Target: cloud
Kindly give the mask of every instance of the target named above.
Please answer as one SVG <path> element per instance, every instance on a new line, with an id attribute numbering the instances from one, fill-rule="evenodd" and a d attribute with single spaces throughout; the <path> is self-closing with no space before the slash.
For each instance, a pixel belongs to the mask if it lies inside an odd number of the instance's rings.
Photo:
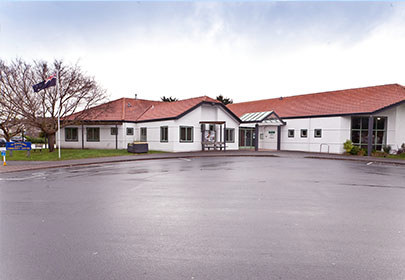
<path id="1" fill-rule="evenodd" d="M 298 2 L 213 3 L 209 2 L 177 3 L 155 2 L 150 3 L 92 3 L 30 3 L 0 5 L 0 14 L 2 30 L 0 34 L 0 52 L 3 58 L 23 57 L 27 59 L 44 59 L 62 58 L 74 64 L 78 59 L 88 73 L 94 75 L 109 91 L 113 98 L 137 94 L 141 98 L 159 99 L 163 94 L 184 98 L 205 94 L 212 96 L 222 94 L 241 101 L 353 87 L 397 82 L 405 84 L 401 69 L 405 62 L 402 55 L 405 44 L 405 22 L 404 3 L 338 3 Z M 53 15 L 38 22 L 37 12 L 48 7 Z"/>

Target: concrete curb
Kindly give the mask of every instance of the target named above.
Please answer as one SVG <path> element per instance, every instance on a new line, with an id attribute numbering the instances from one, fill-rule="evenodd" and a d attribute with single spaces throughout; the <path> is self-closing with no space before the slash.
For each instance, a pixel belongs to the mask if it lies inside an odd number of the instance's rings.
<path id="1" fill-rule="evenodd" d="M 405 165 L 405 160 L 399 160 L 383 158 L 365 157 L 353 157 L 337 155 L 324 155 L 299 152 L 285 151 L 273 151 L 275 152 L 263 151 L 256 152 L 248 151 L 231 151 L 227 152 L 191 152 L 166 154 L 156 154 L 133 156 L 110 157 L 98 158 L 93 158 L 78 160 L 67 160 L 64 162 L 48 162 L 31 165 L 27 161 L 27 165 L 17 165 L 4 168 L 0 167 L 0 174 L 25 171 L 46 169 L 59 168 L 100 164 L 106 164 L 136 161 L 157 160 L 187 158 L 218 157 L 282 157 L 283 155 L 293 158 L 323 159 L 326 160 L 346 160 L 360 162 L 369 162 L 394 165 Z"/>
<path id="2" fill-rule="evenodd" d="M 8 170 L 2 170 L 0 167 L 0 173 L 8 173 L 26 171 L 45 169 L 62 168 L 78 166 L 83 166 L 100 164 L 104 164 L 126 162 L 138 161 L 155 160 L 176 159 L 185 158 L 191 158 L 214 157 L 279 157 L 278 155 L 270 154 L 252 154 L 248 153 L 244 154 L 243 153 L 239 154 L 216 154 L 194 155 L 180 155 L 166 156 L 154 157 L 156 156 L 137 158 L 123 158 L 121 159 L 117 158 L 110 160 L 107 158 L 92 158 L 93 161 L 83 162 L 71 162 L 67 163 L 59 162 L 51 162 L 57 164 L 42 164 L 26 166 L 16 166 L 15 168 Z M 95 161 L 94 159 L 104 159 L 99 161 Z"/>
<path id="3" fill-rule="evenodd" d="M 387 159 L 381 159 L 373 157 L 349 158 L 351 157 L 335 157 L 309 156 L 305 156 L 305 158 L 316 159 L 335 160 L 342 160 L 360 162 L 369 162 L 386 164 L 395 165 L 405 165 L 405 160 L 399 160 L 391 159 L 393 160 Z"/>

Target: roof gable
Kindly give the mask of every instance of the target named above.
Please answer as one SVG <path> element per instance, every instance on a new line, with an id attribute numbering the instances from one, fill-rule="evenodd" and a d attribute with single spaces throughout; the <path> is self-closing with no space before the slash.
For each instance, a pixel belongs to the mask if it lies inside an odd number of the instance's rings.
<path id="1" fill-rule="evenodd" d="M 218 101 L 207 96 L 202 96 L 200 97 L 193 98 L 172 102 L 152 101 L 148 100 L 127 98 L 122 98 L 96 106 L 92 108 L 73 114 L 65 119 L 66 120 L 104 121 L 117 121 L 138 122 L 153 121 L 165 119 L 173 119 L 178 118 L 203 103 L 217 103 L 224 107 L 227 112 L 237 118 L 232 112 Z"/>

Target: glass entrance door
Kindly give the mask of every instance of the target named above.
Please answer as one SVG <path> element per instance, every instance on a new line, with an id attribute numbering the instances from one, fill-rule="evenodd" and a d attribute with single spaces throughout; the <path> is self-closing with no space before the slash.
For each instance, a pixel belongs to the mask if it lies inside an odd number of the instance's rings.
<path id="1" fill-rule="evenodd" d="M 246 128 L 241 127 L 239 130 L 239 147 L 242 148 L 246 148 L 251 149 L 249 148 L 254 148 L 255 140 L 255 128 Z"/>

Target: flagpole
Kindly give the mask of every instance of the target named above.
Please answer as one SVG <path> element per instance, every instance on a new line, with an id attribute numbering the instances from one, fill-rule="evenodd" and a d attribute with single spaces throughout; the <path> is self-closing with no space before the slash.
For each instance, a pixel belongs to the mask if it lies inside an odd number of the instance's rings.
<path id="1" fill-rule="evenodd" d="M 56 76 L 56 87 L 57 95 L 59 99 L 58 112 L 58 154 L 59 160 L 61 157 L 61 146 L 60 133 L 60 120 L 61 102 L 61 97 L 59 87 L 59 69 L 57 69 Z"/>

